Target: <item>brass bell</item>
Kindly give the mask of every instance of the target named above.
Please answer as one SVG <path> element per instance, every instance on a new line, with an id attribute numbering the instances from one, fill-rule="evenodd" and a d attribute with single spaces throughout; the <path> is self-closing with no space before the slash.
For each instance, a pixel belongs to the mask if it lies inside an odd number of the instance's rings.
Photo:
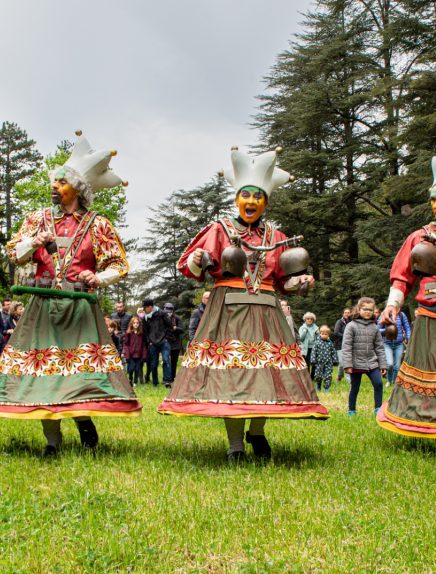
<path id="1" fill-rule="evenodd" d="M 305 248 L 301 247 L 295 247 L 286 250 L 280 255 L 279 262 L 281 268 L 286 276 L 303 274 L 307 269 L 310 259 L 309 254 Z"/>
<path id="2" fill-rule="evenodd" d="M 56 241 L 51 241 L 45 244 L 45 248 L 48 254 L 53 254 L 57 252 L 57 245 Z"/>
<path id="3" fill-rule="evenodd" d="M 386 327 L 385 331 L 385 335 L 386 339 L 392 341 L 396 340 L 396 339 L 398 335 L 398 330 L 396 324 L 390 324 Z"/>
<path id="4" fill-rule="evenodd" d="M 422 241 L 413 248 L 411 252 L 411 267 L 414 275 L 423 276 L 436 276 L 436 245 L 433 244 L 427 241 Z"/>
<path id="5" fill-rule="evenodd" d="M 224 277 L 238 277 L 242 278 L 246 269 L 247 263 L 247 256 L 245 252 L 241 247 L 230 245 L 223 250 L 221 257 L 221 263 L 222 273 Z"/>

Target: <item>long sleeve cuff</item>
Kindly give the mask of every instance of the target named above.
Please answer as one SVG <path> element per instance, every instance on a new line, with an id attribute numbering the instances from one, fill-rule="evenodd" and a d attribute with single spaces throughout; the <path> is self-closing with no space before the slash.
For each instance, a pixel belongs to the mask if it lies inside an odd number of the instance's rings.
<path id="1" fill-rule="evenodd" d="M 32 256 L 35 251 L 35 249 L 32 244 L 32 238 L 29 237 L 17 243 L 15 248 L 16 250 L 16 257 L 18 263 L 24 263 L 28 261 Z"/>
<path id="2" fill-rule="evenodd" d="M 392 305 L 399 309 L 403 306 L 404 302 L 404 294 L 401 290 L 391 286 L 390 290 L 389 295 L 386 306 Z"/>
<path id="3" fill-rule="evenodd" d="M 106 287 L 110 285 L 118 282 L 121 278 L 121 277 L 118 271 L 114 269 L 109 269 L 95 274 L 97 278 L 98 278 L 100 282 L 99 287 Z"/>
<path id="4" fill-rule="evenodd" d="M 202 268 L 200 267 L 193 261 L 194 255 L 192 252 L 188 257 L 187 261 L 187 265 L 192 274 L 197 277 L 200 277 L 202 272 Z"/>

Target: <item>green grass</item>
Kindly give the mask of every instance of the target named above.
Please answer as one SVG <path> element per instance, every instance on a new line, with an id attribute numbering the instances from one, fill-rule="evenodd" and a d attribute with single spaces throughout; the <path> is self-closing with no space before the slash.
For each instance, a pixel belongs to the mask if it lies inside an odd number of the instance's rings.
<path id="1" fill-rule="evenodd" d="M 404 573 L 429 574 L 435 570 L 434 487 L 434 444 L 396 436 L 377 427 L 373 414 L 372 387 L 366 378 L 358 399 L 358 416 L 350 419 L 346 416 L 347 384 L 337 384 L 330 394 L 321 394 L 322 402 L 331 409 L 331 419 L 327 422 L 274 420 L 267 423 L 267 434 L 273 449 L 273 462 L 263 466 L 250 461 L 236 468 L 227 466 L 224 426 L 222 420 L 164 417 L 154 411 L 166 392 L 147 385 L 138 392 L 145 408 L 141 419 L 96 419 L 101 441 L 96 457 L 81 451 L 73 421 L 63 421 L 64 445 L 62 455 L 53 461 L 40 458 L 44 442 L 39 421 L 22 422 L 0 419 L 0 574 L 105 573 L 337 573 Z"/>

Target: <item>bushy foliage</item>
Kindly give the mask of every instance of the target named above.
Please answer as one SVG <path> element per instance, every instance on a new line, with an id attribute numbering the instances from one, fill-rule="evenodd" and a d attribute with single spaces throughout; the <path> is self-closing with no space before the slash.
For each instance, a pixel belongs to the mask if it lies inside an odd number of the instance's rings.
<path id="1" fill-rule="evenodd" d="M 262 150 L 280 145 L 285 149 L 280 165 L 297 177 L 290 189 L 273 194 L 268 213 L 287 234 L 302 233 L 312 258 L 313 272 L 317 280 L 316 290 L 303 303 L 297 300 L 292 304 L 297 314 L 310 308 L 322 315 L 323 321 L 332 322 L 332 316 L 339 316 L 343 305 L 352 303 L 363 294 L 374 297 L 382 305 L 389 289 L 389 270 L 396 252 L 408 233 L 429 221 L 428 189 L 431 182 L 430 159 L 436 148 L 435 86 L 436 78 L 434 71 L 435 38 L 432 25 L 432 10 L 428 2 L 378 2 L 358 0 L 323 0 L 317 3 L 317 10 L 307 15 L 303 33 L 279 56 L 266 81 L 268 90 L 260 96 L 260 111 L 254 123 L 262 132 Z"/>
<path id="2" fill-rule="evenodd" d="M 204 185 L 192 190 L 179 190 L 172 193 L 166 201 L 151 209 L 153 216 L 147 219 L 147 235 L 140 248 L 144 256 L 145 269 L 150 280 L 145 286 L 141 296 L 152 294 L 160 304 L 166 301 L 170 301 L 176 306 L 178 313 L 187 318 L 192 307 L 192 302 L 198 288 L 198 283 L 181 275 L 177 269 L 177 263 L 182 253 L 189 243 L 202 228 L 224 216 L 229 214 L 232 203 L 232 197 L 223 179 L 216 177 Z"/>

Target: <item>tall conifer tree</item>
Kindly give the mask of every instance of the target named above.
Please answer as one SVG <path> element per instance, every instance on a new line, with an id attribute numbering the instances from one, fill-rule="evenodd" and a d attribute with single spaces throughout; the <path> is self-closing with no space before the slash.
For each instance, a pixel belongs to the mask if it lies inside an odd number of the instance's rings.
<path id="1" fill-rule="evenodd" d="M 150 281 L 144 288 L 142 295 L 153 292 L 157 297 L 159 302 L 171 301 L 175 304 L 180 314 L 188 316 L 192 300 L 195 294 L 197 283 L 184 277 L 177 269 L 177 263 L 182 253 L 192 239 L 202 228 L 224 216 L 229 214 L 232 199 L 223 178 L 214 178 L 201 187 L 189 191 L 181 190 L 173 192 L 168 199 L 160 204 L 157 208 L 151 209 L 153 216 L 147 219 L 147 235 L 140 249 L 145 256 L 145 272 Z"/>
<path id="2" fill-rule="evenodd" d="M 39 167 L 42 157 L 36 149 L 34 140 L 29 139 L 26 132 L 20 128 L 17 124 L 8 122 L 3 122 L 0 131 L 0 195 L 4 210 L 0 214 L 2 219 L 1 226 L 1 241 L 3 245 L 10 239 L 14 221 L 20 218 L 21 214 L 20 206 L 14 200 L 14 187 L 19 181 L 30 177 L 35 171 Z M 9 277 L 9 281 L 12 285 L 14 273 L 14 266 L 8 262 Z"/>
<path id="3" fill-rule="evenodd" d="M 286 149 L 281 164 L 298 178 L 290 190 L 272 197 L 270 213 L 287 233 L 302 232 L 314 260 L 314 273 L 317 279 L 316 306 L 331 321 L 343 305 L 363 293 L 380 299 L 386 291 L 389 268 L 397 242 L 393 236 L 405 236 L 406 225 L 404 205 L 410 198 L 397 201 L 389 194 L 385 182 L 401 175 L 408 142 L 404 138 L 410 118 L 411 104 L 408 99 L 411 83 L 426 72 L 431 75 L 429 58 L 434 46 L 429 2 L 409 0 L 320 0 L 317 10 L 306 17 L 305 30 L 278 59 L 268 79 L 268 93 L 261 97 L 261 110 L 255 124 L 262 129 L 264 148 L 280 145 Z M 310 299 L 301 306 L 315 308 L 315 299 Z"/>

